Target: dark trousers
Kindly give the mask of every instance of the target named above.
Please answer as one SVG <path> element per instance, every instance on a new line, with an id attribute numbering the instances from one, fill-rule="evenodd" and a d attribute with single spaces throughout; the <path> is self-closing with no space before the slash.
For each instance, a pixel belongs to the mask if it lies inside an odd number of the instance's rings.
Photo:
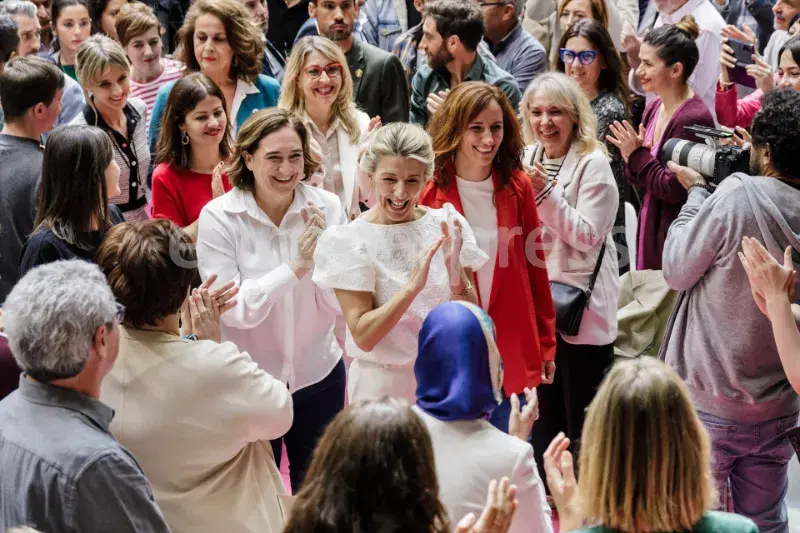
<path id="1" fill-rule="evenodd" d="M 541 384 L 537 390 L 539 402 L 539 419 L 535 422 L 532 433 L 532 441 L 536 461 L 542 479 L 546 479 L 542 457 L 553 438 L 560 432 L 564 432 L 571 442 L 570 449 L 577 463 L 577 454 L 586 411 L 607 371 L 613 362 L 613 345 L 598 346 L 590 345 L 574 345 L 566 342 L 557 333 L 556 370 L 553 384 Z"/>
<path id="2" fill-rule="evenodd" d="M 331 372 L 321 381 L 292 394 L 294 414 L 292 427 L 283 437 L 271 441 L 276 463 L 280 469 L 282 450 L 282 443 L 286 445 L 287 455 L 290 462 L 289 469 L 292 492 L 297 493 L 300 489 L 314 450 L 319 439 L 330 421 L 344 408 L 346 383 L 346 373 L 344 361 L 340 360 Z"/>

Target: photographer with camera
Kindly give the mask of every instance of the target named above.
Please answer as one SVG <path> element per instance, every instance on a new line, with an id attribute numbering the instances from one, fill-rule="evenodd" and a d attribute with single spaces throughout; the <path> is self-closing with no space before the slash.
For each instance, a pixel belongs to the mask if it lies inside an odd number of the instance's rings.
<path id="1" fill-rule="evenodd" d="M 764 533 L 789 531 L 785 500 L 788 484 L 788 463 L 795 453 L 784 433 L 797 425 L 800 400 L 786 376 L 768 320 L 750 296 L 749 280 L 738 255 L 744 237 L 752 237 L 764 242 L 771 256 L 782 257 L 787 246 L 792 247 L 795 261 L 800 257 L 800 240 L 792 228 L 800 228 L 800 160 L 795 153 L 800 143 L 800 93 L 792 89 L 779 89 L 764 95 L 762 108 L 753 121 L 749 160 L 752 177 L 738 172 L 722 180 L 712 195 L 704 177 L 697 171 L 670 161 L 668 165 L 688 192 L 687 201 L 667 234 L 663 256 L 663 273 L 670 288 L 682 291 L 666 331 L 661 356 L 687 382 L 697 409 L 712 438 L 715 476 L 723 509 L 727 506 L 727 484 L 730 479 L 734 511 L 752 518 Z"/>

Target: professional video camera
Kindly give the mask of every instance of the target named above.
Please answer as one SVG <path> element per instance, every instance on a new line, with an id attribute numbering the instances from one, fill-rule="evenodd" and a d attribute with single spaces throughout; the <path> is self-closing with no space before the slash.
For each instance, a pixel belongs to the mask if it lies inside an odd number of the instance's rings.
<path id="1" fill-rule="evenodd" d="M 749 150 L 744 150 L 734 145 L 723 145 L 720 141 L 724 139 L 730 139 L 734 135 L 730 132 L 701 126 L 686 126 L 683 130 L 694 133 L 697 137 L 705 139 L 705 144 L 675 138 L 669 139 L 664 143 L 661 155 L 662 163 L 666 165 L 669 160 L 679 165 L 691 168 L 707 178 L 712 186 L 718 185 L 722 180 L 736 172 L 749 173 Z"/>

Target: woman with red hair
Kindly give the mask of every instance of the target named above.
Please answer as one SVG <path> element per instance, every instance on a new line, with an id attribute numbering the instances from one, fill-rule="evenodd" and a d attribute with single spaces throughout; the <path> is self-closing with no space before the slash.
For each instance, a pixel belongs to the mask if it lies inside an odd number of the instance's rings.
<path id="1" fill-rule="evenodd" d="M 500 429 L 507 432 L 512 395 L 525 393 L 526 398 L 541 382 L 550 383 L 555 371 L 555 316 L 541 241 L 535 195 L 530 179 L 523 169 L 520 157 L 523 149 L 522 133 L 514 112 L 506 96 L 497 88 L 482 82 L 467 82 L 451 91 L 429 125 L 435 156 L 434 178 L 427 185 L 420 198 L 419 204 L 435 208 L 450 203 L 467 219 L 481 249 L 489 255 L 489 261 L 475 273 L 479 303 L 496 324 L 498 345 L 505 369 L 503 384 L 504 402 L 492 413 L 491 422 Z"/>

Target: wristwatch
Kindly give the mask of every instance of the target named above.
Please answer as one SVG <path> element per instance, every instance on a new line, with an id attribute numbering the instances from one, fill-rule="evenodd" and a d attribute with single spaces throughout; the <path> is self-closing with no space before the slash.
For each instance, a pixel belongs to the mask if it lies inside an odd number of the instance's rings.
<path id="1" fill-rule="evenodd" d="M 699 182 L 695 182 L 687 188 L 687 194 L 694 188 L 701 188 L 709 192 L 709 193 L 713 193 L 713 189 L 706 183 Z"/>
<path id="2" fill-rule="evenodd" d="M 473 290 L 474 286 L 469 280 L 467 280 L 462 291 L 458 293 L 453 293 L 451 290 L 451 296 L 466 297 Z"/>

